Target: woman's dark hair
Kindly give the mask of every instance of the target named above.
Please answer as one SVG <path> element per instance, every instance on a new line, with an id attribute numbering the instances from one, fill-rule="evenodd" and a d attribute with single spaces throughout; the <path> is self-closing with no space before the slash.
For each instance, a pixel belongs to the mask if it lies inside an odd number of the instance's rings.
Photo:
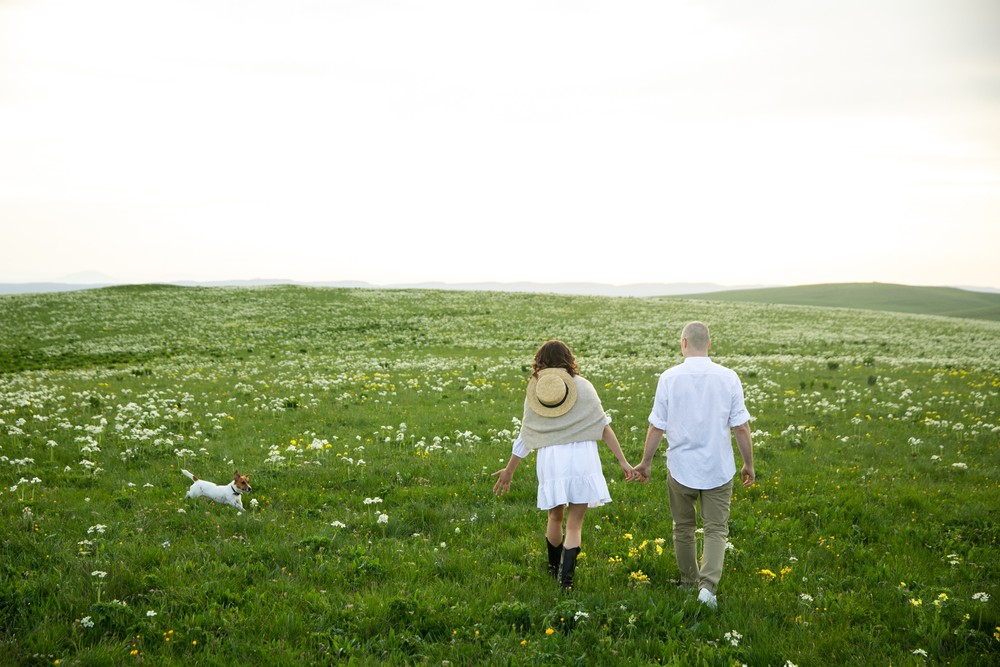
<path id="1" fill-rule="evenodd" d="M 548 368 L 561 368 L 567 370 L 571 376 L 579 375 L 575 358 L 573 354 L 566 344 L 559 340 L 550 340 L 541 345 L 535 354 L 533 368 L 533 376 L 537 376 L 538 371 Z"/>

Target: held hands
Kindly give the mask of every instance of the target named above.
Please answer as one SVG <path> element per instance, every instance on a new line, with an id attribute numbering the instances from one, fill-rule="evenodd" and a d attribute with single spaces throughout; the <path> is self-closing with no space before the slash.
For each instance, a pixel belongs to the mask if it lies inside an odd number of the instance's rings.
<path id="1" fill-rule="evenodd" d="M 636 471 L 634 467 L 632 466 L 626 461 L 620 464 L 626 480 L 628 482 L 636 481 L 640 480 Z"/>
<path id="2" fill-rule="evenodd" d="M 651 473 L 651 463 L 645 461 L 634 467 L 634 477 L 629 481 L 635 481 L 643 483 L 647 483 L 650 481 Z"/>
<path id="3" fill-rule="evenodd" d="M 754 484 L 755 478 L 755 472 L 753 466 L 751 465 L 744 464 L 741 473 L 741 477 L 744 488 L 749 488 Z"/>

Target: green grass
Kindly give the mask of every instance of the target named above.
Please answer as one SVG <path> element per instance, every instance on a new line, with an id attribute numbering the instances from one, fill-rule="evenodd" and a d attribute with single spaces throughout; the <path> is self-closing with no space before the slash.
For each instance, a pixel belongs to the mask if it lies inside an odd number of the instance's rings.
<path id="1" fill-rule="evenodd" d="M 998 531 L 1000 524 L 1000 324 L 992 321 L 776 305 L 490 293 L 272 288 L 174 288 L 150 286 L 0 298 L 0 664 L 451 664 L 904 665 L 913 664 L 992 665 L 1000 658 Z M 490 474 L 508 459 L 533 351 L 547 337 L 561 337 L 575 349 L 583 374 L 595 383 L 629 459 L 638 461 L 657 375 L 677 361 L 680 326 L 697 317 L 713 327 L 713 356 L 741 373 L 753 422 L 758 485 L 734 494 L 727 568 L 719 589 L 720 610 L 711 614 L 677 586 L 662 458 L 649 485 L 624 484 L 607 449 L 601 449 L 614 503 L 588 512 L 576 590 L 564 595 L 544 572 L 544 513 L 536 510 L 533 460 L 519 468 L 511 495 L 495 499 Z M 203 500 L 186 501 L 182 466 L 213 482 L 248 471 L 255 490 L 244 514 Z"/>
<path id="2" fill-rule="evenodd" d="M 875 283 L 842 283 L 713 292 L 695 297 L 703 300 L 748 303 L 760 303 L 858 309 L 991 320 L 1000 320 L 1000 294 L 975 292 L 955 288 L 941 287 L 923 287 Z"/>

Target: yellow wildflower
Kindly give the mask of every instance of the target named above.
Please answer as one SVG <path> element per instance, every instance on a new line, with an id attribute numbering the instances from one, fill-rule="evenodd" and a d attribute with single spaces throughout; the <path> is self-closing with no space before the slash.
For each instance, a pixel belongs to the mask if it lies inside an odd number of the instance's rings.
<path id="1" fill-rule="evenodd" d="M 630 573 L 630 579 L 634 582 L 640 584 L 649 584 L 650 580 L 648 576 L 642 570 L 638 570 Z"/>

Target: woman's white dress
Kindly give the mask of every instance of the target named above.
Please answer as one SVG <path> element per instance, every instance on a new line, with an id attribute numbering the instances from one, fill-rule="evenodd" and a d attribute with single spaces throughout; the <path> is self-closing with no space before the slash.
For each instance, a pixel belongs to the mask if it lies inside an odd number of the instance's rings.
<path id="1" fill-rule="evenodd" d="M 611 502 L 611 496 L 603 473 L 597 441 L 585 441 L 543 447 L 536 450 L 536 467 L 538 483 L 537 500 L 537 509 L 546 510 L 569 503 L 576 504 L 586 504 L 590 507 L 598 507 Z M 531 453 L 519 436 L 513 443 L 512 453 L 522 459 Z M 611 422 L 609 417 L 606 424 Z"/>

